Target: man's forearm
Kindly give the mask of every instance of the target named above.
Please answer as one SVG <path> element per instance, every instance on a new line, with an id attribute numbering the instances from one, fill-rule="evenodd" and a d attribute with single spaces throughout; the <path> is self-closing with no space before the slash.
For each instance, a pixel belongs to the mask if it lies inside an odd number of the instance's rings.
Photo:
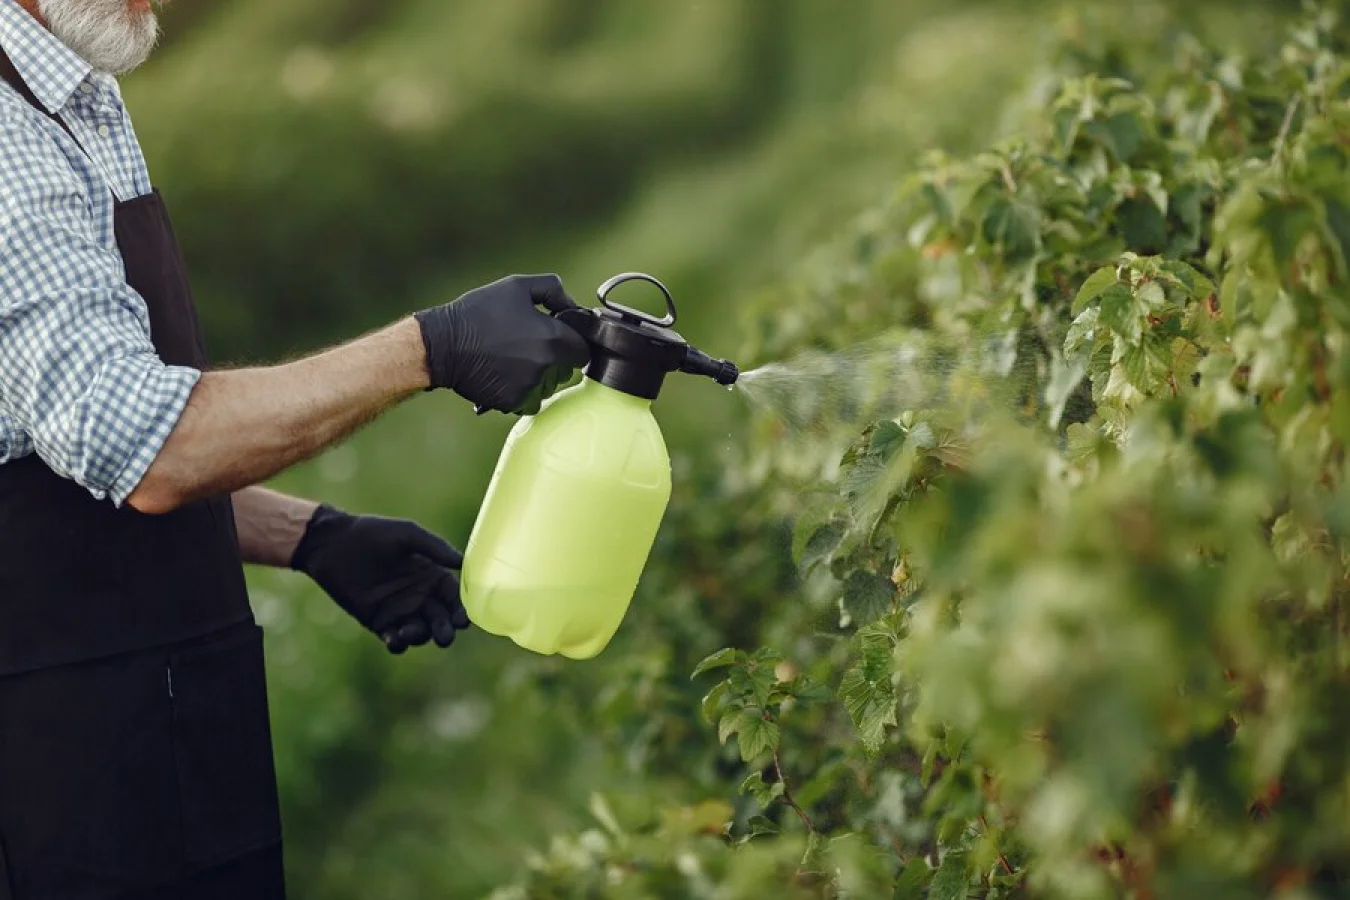
<path id="1" fill-rule="evenodd" d="M 203 373 L 171 435 L 127 502 L 141 512 L 162 513 L 201 497 L 229 494 L 265 480 L 352 433 L 391 406 L 426 388 L 429 383 L 424 346 L 417 322 L 407 318 L 380 331 L 307 358 L 277 366 Z"/>
<path id="2" fill-rule="evenodd" d="M 260 486 L 252 486 L 234 492 L 232 500 L 241 551 L 244 563 L 284 568 L 288 566 L 309 521 L 318 505 L 316 502 L 291 496 Z"/>

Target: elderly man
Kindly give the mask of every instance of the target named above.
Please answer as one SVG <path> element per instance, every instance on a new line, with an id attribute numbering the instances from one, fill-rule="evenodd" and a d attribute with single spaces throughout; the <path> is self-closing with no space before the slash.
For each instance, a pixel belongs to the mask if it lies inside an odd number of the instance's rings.
<path id="1" fill-rule="evenodd" d="M 0 900 L 147 898 L 267 900 L 284 896 L 280 829 L 260 636 L 245 595 L 244 562 L 292 568 L 311 576 L 346 612 L 397 652 L 432 641 L 445 648 L 468 622 L 458 598 L 459 551 L 411 522 L 347 512 L 268 491 L 257 484 L 342 438 L 396 403 L 429 389 L 449 389 L 481 407 L 529 415 L 588 358 L 585 342 L 549 314 L 573 305 L 556 276 L 517 276 L 499 281 L 325 352 L 275 367 L 209 371 L 184 265 L 161 196 L 152 183 L 114 78 L 142 63 L 156 42 L 159 27 L 149 0 L 0 0 L 0 499 Z"/>

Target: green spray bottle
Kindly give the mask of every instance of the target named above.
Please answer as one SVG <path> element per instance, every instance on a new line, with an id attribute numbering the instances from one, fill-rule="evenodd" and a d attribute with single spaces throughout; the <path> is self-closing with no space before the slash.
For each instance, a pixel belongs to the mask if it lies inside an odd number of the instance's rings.
<path id="1" fill-rule="evenodd" d="M 581 382 L 552 396 L 534 416 L 520 418 L 507 437 L 466 548 L 461 575 L 461 599 L 475 626 L 537 653 L 583 659 L 594 657 L 606 647 L 625 617 L 671 495 L 671 468 L 665 441 L 651 408 L 668 373 L 677 371 L 706 376 L 723 385 L 732 386 L 740 375 L 734 363 L 714 359 L 691 346 L 671 328 L 676 319 L 675 301 L 665 286 L 649 275 L 633 272 L 614 276 L 598 288 L 600 307 L 567 309 L 554 315 L 584 336 L 592 355 Z M 621 283 L 640 279 L 657 286 L 665 298 L 666 314 L 661 319 L 611 301 L 608 294 Z M 549 540 L 558 535 L 575 536 L 576 540 Z"/>

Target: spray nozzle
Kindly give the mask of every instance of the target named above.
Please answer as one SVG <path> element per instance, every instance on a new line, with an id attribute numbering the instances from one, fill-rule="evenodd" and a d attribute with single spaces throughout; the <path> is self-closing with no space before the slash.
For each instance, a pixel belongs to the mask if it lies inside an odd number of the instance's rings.
<path id="1" fill-rule="evenodd" d="M 730 361 L 716 359 L 689 345 L 686 349 L 684 362 L 680 366 L 679 371 L 690 374 L 701 375 L 711 378 L 717 383 L 724 386 L 734 385 L 739 377 L 738 367 Z"/>

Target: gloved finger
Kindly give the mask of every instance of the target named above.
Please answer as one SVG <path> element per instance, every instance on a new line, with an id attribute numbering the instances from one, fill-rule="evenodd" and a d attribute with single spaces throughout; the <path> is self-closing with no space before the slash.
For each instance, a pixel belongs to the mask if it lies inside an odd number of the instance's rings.
<path id="1" fill-rule="evenodd" d="M 546 373 L 539 387 L 538 393 L 540 398 L 540 405 L 542 409 L 542 402 L 550 397 L 556 392 L 559 379 L 557 370 L 551 367 Z"/>
<path id="2" fill-rule="evenodd" d="M 432 637 L 436 644 L 443 649 L 452 645 L 455 639 L 456 632 L 451 620 L 450 611 L 437 599 L 429 599 L 423 609 L 423 614 L 429 626 Z"/>
<path id="3" fill-rule="evenodd" d="M 398 638 L 409 647 L 420 646 L 426 643 L 430 638 L 430 630 L 425 620 L 419 616 L 408 619 L 396 629 Z"/>
<path id="4" fill-rule="evenodd" d="M 571 372 L 590 363 L 590 346 L 580 333 L 574 328 L 555 319 L 556 331 L 554 345 L 555 357 L 560 366 L 566 366 L 565 372 L 570 376 Z"/>
<path id="5" fill-rule="evenodd" d="M 372 591 L 365 599 L 361 619 L 369 629 L 377 633 L 396 628 L 411 616 L 416 615 L 428 597 L 439 589 L 439 582 L 447 573 L 446 569 L 420 555 L 413 554 L 408 556 L 403 566 L 411 571 L 380 586 L 378 591 Z"/>
<path id="6" fill-rule="evenodd" d="M 578 306 L 567 293 L 559 276 L 555 274 L 521 275 L 521 281 L 527 288 L 534 303 L 543 306 L 551 313 L 558 313 L 564 310 L 576 308 Z"/>
<path id="7" fill-rule="evenodd" d="M 385 645 L 390 652 L 395 655 L 400 655 L 405 652 L 408 645 L 399 638 L 396 628 L 382 632 L 380 636 Z"/>
<path id="8" fill-rule="evenodd" d="M 517 415 L 526 416 L 533 416 L 539 413 L 542 406 L 542 399 L 540 391 L 537 387 L 524 398 L 521 404 L 517 406 L 515 411 Z"/>
<path id="9" fill-rule="evenodd" d="M 441 537 L 412 522 L 406 522 L 399 536 L 403 547 L 413 552 L 418 553 L 434 562 L 451 569 L 459 569 L 463 562 L 463 554 Z"/>
<path id="10" fill-rule="evenodd" d="M 439 589 L 439 598 L 441 602 L 450 612 L 450 621 L 454 628 L 461 630 L 469 628 L 472 624 L 468 616 L 467 611 L 462 604 L 458 579 L 452 575 L 446 577 L 442 582 Z"/>

